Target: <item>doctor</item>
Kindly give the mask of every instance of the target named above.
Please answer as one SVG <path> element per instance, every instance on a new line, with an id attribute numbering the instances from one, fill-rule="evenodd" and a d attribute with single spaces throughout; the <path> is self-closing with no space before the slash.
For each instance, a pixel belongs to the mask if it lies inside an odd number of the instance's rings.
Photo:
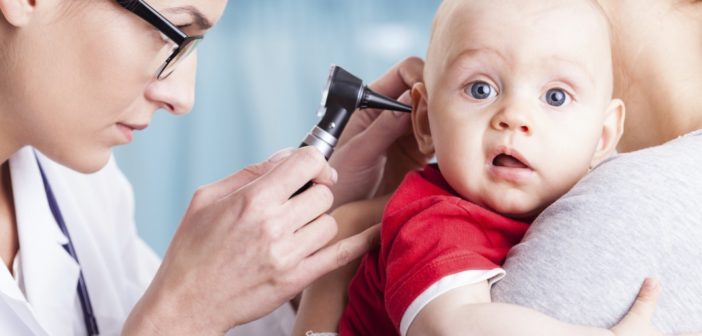
<path id="1" fill-rule="evenodd" d="M 374 111 L 355 115 L 330 166 L 314 149 L 284 151 L 213 184 L 201 187 L 194 195 L 162 263 L 138 236 L 134 226 L 132 190 L 110 155 L 112 147 L 131 142 L 133 133 L 145 128 L 158 108 L 179 116 L 188 112 L 193 104 L 196 56 L 193 50 L 199 39 L 220 17 L 227 0 L 122 0 L 0 0 L 0 257 L 0 335 L 160 335 L 221 335 L 231 328 L 264 316 L 298 293 L 314 279 L 363 253 L 377 232 L 370 230 L 322 250 L 337 232 L 336 222 L 324 213 L 340 204 L 371 196 L 383 176 L 385 153 L 391 144 L 408 130 L 408 119 Z M 397 98 L 421 76 L 421 60 L 409 59 L 396 66 L 375 84 L 374 89 Z M 295 198 L 289 197 L 310 179 L 318 184 Z"/>

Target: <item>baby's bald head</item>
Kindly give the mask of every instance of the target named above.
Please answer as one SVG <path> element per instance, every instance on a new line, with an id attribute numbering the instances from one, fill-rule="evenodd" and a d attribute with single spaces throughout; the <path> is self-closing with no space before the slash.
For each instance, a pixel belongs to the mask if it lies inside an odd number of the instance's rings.
<path id="1" fill-rule="evenodd" d="M 610 35 L 608 19 L 595 0 L 444 0 L 435 15 L 425 70 L 425 78 L 428 88 L 454 59 L 465 50 L 487 47 L 492 48 L 503 46 L 510 48 L 522 48 L 521 52 L 542 51 L 552 47 L 555 54 L 566 47 L 592 61 L 588 66 L 592 73 L 601 73 L 602 81 L 610 93 L 612 89 Z M 504 44 L 499 44 L 499 39 L 506 40 Z"/>

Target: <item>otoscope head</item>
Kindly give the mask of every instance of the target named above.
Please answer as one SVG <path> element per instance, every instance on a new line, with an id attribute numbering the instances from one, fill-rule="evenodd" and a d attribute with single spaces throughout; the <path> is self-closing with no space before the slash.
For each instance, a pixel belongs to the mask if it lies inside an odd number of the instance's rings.
<path id="1" fill-rule="evenodd" d="M 360 103 L 363 89 L 363 81 L 337 65 L 332 65 L 326 86 L 322 93 L 322 100 L 321 104 L 328 109 L 333 108 L 343 108 L 350 112 L 354 111 Z"/>
<path id="2" fill-rule="evenodd" d="M 390 98 L 380 94 L 373 91 L 367 87 L 364 87 L 364 90 L 361 102 L 359 108 L 363 109 L 367 108 L 371 108 L 383 110 L 388 110 L 404 112 L 408 113 L 412 112 L 412 107 L 401 103 L 396 100 Z"/>
<path id="3" fill-rule="evenodd" d="M 391 110 L 396 111 L 411 112 L 411 107 L 400 103 L 392 99 L 372 91 L 364 85 L 362 80 L 340 67 L 333 65 L 331 68 L 328 80 L 324 90 L 322 92 L 322 108 L 318 111 L 322 119 L 316 127 L 334 138 L 338 139 L 343 131 L 355 110 L 367 108 L 375 108 L 383 110 Z"/>
<path id="4" fill-rule="evenodd" d="M 322 106 L 327 108 L 340 107 L 348 111 L 352 112 L 357 109 L 373 108 L 377 109 L 407 112 L 411 112 L 412 108 L 395 100 L 375 92 L 364 85 L 363 81 L 345 70 L 339 66 L 333 65 L 331 68 L 329 78 L 326 86 L 322 94 Z"/>
<path id="5" fill-rule="evenodd" d="M 343 131 L 355 110 L 367 108 L 373 108 L 396 111 L 411 112 L 411 107 L 400 103 L 392 99 L 374 92 L 364 85 L 362 80 L 351 74 L 340 67 L 332 65 L 327 83 L 322 93 L 322 107 L 318 113 L 322 118 L 318 124 L 310 131 L 300 146 L 312 146 L 318 149 L 328 160 L 331 156 Z M 312 185 L 311 181 L 295 193 L 293 197 L 304 191 Z"/>

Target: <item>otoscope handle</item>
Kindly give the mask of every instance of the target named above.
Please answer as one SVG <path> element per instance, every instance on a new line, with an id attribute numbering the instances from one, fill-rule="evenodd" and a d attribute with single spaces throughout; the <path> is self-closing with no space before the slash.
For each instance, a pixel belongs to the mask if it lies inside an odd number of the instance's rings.
<path id="1" fill-rule="evenodd" d="M 308 182 L 291 196 L 291 198 L 297 196 L 308 189 L 312 187 L 314 184 L 312 181 L 308 181 Z"/>
<path id="2" fill-rule="evenodd" d="M 358 109 L 373 108 L 384 110 L 411 112 L 412 108 L 395 100 L 375 92 L 363 85 L 363 81 L 342 68 L 337 66 L 332 66 L 327 85 L 323 92 L 322 99 L 322 120 L 310 132 L 299 147 L 312 146 L 316 148 L 329 160 L 340 137 L 350 119 L 353 112 Z M 309 182 L 291 196 L 293 197 L 303 192 L 314 184 Z"/>
<path id="3" fill-rule="evenodd" d="M 310 131 L 299 147 L 300 148 L 308 146 L 312 146 L 316 148 L 324 155 L 326 160 L 330 158 L 338 141 L 336 137 L 330 134 L 321 128 L 323 121 Z M 304 186 L 294 193 L 291 197 L 295 197 L 296 196 L 313 186 L 313 182 L 309 181 Z"/>

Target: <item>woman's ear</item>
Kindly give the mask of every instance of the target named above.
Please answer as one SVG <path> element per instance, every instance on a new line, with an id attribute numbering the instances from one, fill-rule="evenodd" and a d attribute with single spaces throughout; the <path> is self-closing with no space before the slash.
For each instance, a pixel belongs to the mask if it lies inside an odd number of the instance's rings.
<path id="1" fill-rule="evenodd" d="M 420 152 L 425 155 L 433 155 L 434 151 L 433 141 L 431 135 L 431 131 L 429 126 L 427 97 L 427 91 L 424 83 L 415 83 L 411 90 L 412 104 L 412 124 L 413 130 Z"/>
<path id="2" fill-rule="evenodd" d="M 9 23 L 11 26 L 18 27 L 24 26 L 28 23 L 35 8 L 35 0 L 0 0 L 0 11 L 5 21 Z"/>
<path id="3" fill-rule="evenodd" d="M 591 167 L 594 167 L 612 155 L 615 151 L 618 143 L 623 133 L 625 114 L 625 106 L 622 100 L 618 99 L 613 99 L 610 103 L 607 110 L 600 139 L 595 153 L 591 162 Z"/>

